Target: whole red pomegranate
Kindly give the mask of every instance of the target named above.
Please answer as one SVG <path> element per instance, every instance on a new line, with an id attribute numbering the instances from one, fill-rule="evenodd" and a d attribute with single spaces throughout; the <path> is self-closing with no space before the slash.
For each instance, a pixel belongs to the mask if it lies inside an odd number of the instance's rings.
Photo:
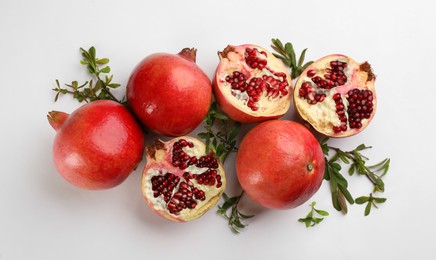
<path id="1" fill-rule="evenodd" d="M 124 181 L 142 159 L 144 148 L 144 141 L 143 132 L 129 111 L 122 105 L 116 102 L 107 100 L 98 100 L 80 107 L 71 114 L 57 111 L 48 112 L 48 121 L 57 132 L 53 147 L 53 159 L 58 172 L 69 182 L 78 187 L 86 189 L 108 189 L 116 186 Z"/>
<path id="2" fill-rule="evenodd" d="M 247 194 L 256 202 L 265 207 L 275 209 L 287 209 L 296 207 L 307 201 L 319 188 L 323 179 L 325 163 L 323 153 L 320 145 L 317 140 L 309 130 L 300 124 L 292 121 L 278 120 L 271 120 L 260 124 L 249 131 L 243 139 L 239 147 L 236 162 L 236 166 L 237 176 L 242 187 Z"/>
<path id="3" fill-rule="evenodd" d="M 206 74 L 195 64 L 196 54 L 196 49 L 191 49 L 185 48 L 178 55 L 162 53 L 153 54 L 147 57 L 139 63 L 131 74 L 127 87 L 127 99 L 133 110 L 136 115 L 145 126 L 156 133 L 168 136 L 179 136 L 187 134 L 196 128 L 202 121 L 208 112 L 212 99 L 212 88 L 210 80 Z"/>
<path id="4" fill-rule="evenodd" d="M 305 69 L 301 75 L 295 85 L 294 98 L 295 105 L 302 118 L 315 128 L 318 132 L 331 137 L 344 137 L 353 135 L 359 133 L 371 122 L 376 110 L 376 95 L 374 87 L 375 76 L 368 62 L 358 63 L 352 59 L 346 56 L 337 54 L 327 56 L 316 61 Z"/>
<path id="5" fill-rule="evenodd" d="M 224 170 L 219 161 L 212 152 L 206 154 L 205 144 L 195 138 L 187 136 L 182 136 L 166 142 L 158 140 L 153 144 L 146 147 L 146 152 L 147 164 L 143 172 L 142 183 L 142 191 L 147 204 L 158 214 L 167 219 L 178 222 L 190 221 L 201 216 L 217 203 L 226 186 L 226 178 Z"/>
<path id="6" fill-rule="evenodd" d="M 286 68 L 281 62 L 265 49 L 259 46 L 247 44 L 239 46 L 227 46 L 222 52 L 218 52 L 220 62 L 216 70 L 215 76 L 213 84 L 215 97 L 222 110 L 232 119 L 243 123 L 253 123 L 281 117 L 288 111 L 292 95 L 292 83 L 291 78 Z"/>

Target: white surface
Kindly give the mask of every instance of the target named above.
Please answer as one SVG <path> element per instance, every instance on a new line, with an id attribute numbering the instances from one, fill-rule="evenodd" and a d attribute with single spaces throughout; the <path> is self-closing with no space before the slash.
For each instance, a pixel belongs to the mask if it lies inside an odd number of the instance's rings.
<path id="1" fill-rule="evenodd" d="M 221 259 L 406 259 L 436 259 L 434 247 L 436 228 L 434 219 L 436 197 L 434 159 L 436 142 L 431 132 L 435 117 L 433 68 L 436 42 L 434 4 L 430 1 L 329 1 L 104 1 L 27 1 L 1 0 L 0 5 L 0 75 L 1 89 L 0 116 L 0 259 Z M 257 215 L 240 235 L 231 234 L 223 219 L 211 211 L 194 222 L 181 224 L 169 222 L 152 213 L 140 195 L 140 170 L 136 171 L 119 187 L 105 191 L 91 192 L 78 189 L 65 182 L 57 173 L 51 160 L 51 147 L 55 133 L 47 123 L 46 113 L 53 109 L 71 112 L 80 105 L 69 97 L 62 97 L 57 103 L 53 103 L 55 78 L 66 84 L 74 79 L 84 80 L 88 77 L 78 62 L 80 58 L 79 47 L 96 46 L 98 57 L 109 57 L 115 81 L 125 84 L 132 69 L 146 55 L 159 51 L 175 53 L 184 47 L 198 47 L 197 62 L 211 78 L 218 61 L 216 53 L 228 44 L 255 43 L 269 48 L 271 37 L 293 42 L 297 52 L 308 46 L 307 58 L 316 59 L 331 53 L 344 53 L 359 61 L 370 60 L 377 75 L 378 111 L 370 126 L 361 134 L 347 139 L 335 140 L 331 143 L 348 150 L 363 142 L 374 147 L 366 153 L 375 163 L 386 157 L 392 158 L 391 169 L 385 178 L 387 203 L 367 217 L 363 216 L 364 206 L 353 205 L 346 217 L 332 209 L 328 186 L 325 182 L 314 198 L 321 209 L 329 210 L 330 214 L 318 227 L 307 229 L 297 219 L 306 215 L 310 207 L 306 205 L 291 211 L 272 211 L 262 209 L 245 197 L 242 207 L 245 212 Z M 370 186 L 366 178 L 349 177 L 350 189 L 354 196 L 369 194 Z M 227 164 L 229 183 L 227 193 L 235 195 L 239 190 L 231 160 Z M 292 109 L 285 118 L 294 118 Z M 116 94 L 122 97 L 124 88 Z"/>

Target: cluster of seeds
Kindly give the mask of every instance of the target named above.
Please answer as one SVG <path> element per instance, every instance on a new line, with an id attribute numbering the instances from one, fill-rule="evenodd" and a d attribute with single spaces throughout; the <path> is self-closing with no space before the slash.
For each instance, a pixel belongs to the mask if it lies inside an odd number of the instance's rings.
<path id="1" fill-rule="evenodd" d="M 333 126 L 333 131 L 336 133 L 347 131 L 348 127 L 352 129 L 358 129 L 362 127 L 361 120 L 370 118 L 373 108 L 373 93 L 369 90 L 360 90 L 356 88 L 348 91 L 345 96 L 348 102 L 347 108 L 345 108 L 342 97 L 340 93 L 335 93 L 332 98 L 335 103 L 336 113 L 340 121 L 340 125 Z M 329 63 L 330 67 L 325 70 L 326 72 L 323 77 L 319 76 L 315 70 L 309 70 L 305 75 L 310 78 L 312 82 L 308 81 L 303 82 L 299 90 L 299 96 L 304 99 L 310 104 L 313 105 L 324 101 L 326 97 L 326 93 L 331 89 L 345 84 L 348 80 L 344 70 L 347 68 L 347 63 L 336 60 Z"/>
<path id="2" fill-rule="evenodd" d="M 266 67 L 268 61 L 259 57 L 261 55 L 268 56 L 264 51 L 259 52 L 256 48 L 247 48 L 245 54 L 245 60 L 248 66 L 254 69 L 264 70 L 264 69 L 268 70 L 270 75 L 262 75 L 262 77 L 254 77 L 247 79 L 245 75 L 239 71 L 235 71 L 230 75 L 226 76 L 225 80 L 231 85 L 233 96 L 237 96 L 237 93 L 242 93 L 246 92 L 248 96 L 247 105 L 251 110 L 256 111 L 259 109 L 257 103 L 264 92 L 267 98 L 275 98 L 287 95 L 288 93 L 287 87 L 289 85 L 286 79 L 286 74 L 281 72 L 275 72 Z"/>
<path id="3" fill-rule="evenodd" d="M 370 118 L 371 114 L 373 111 L 373 93 L 369 90 L 364 90 L 354 89 L 348 91 L 347 95 L 347 99 L 349 103 L 347 110 L 348 115 L 349 119 L 348 118 L 350 128 L 356 128 L 358 129 L 362 127 L 361 120 Z"/>
<path id="4" fill-rule="evenodd" d="M 320 76 L 315 76 L 317 71 L 313 70 L 309 70 L 306 75 L 311 78 L 311 79 L 318 87 L 323 89 L 327 89 L 327 90 L 335 87 L 338 86 L 344 85 L 347 81 L 347 77 L 345 74 L 344 70 L 347 66 L 347 63 L 339 61 L 331 61 L 330 64 L 330 68 L 326 69 L 326 74 L 324 74 L 324 79 Z"/>
<path id="5" fill-rule="evenodd" d="M 342 131 L 346 131 L 348 129 L 347 124 L 347 118 L 345 114 L 344 106 L 341 95 L 339 93 L 335 93 L 333 96 L 333 99 L 336 105 L 336 113 L 338 116 L 341 122 L 342 123 L 338 126 L 333 126 L 333 131 L 336 133 L 338 133 Z"/>
<path id="6" fill-rule="evenodd" d="M 154 198 L 162 196 L 167 205 L 168 211 L 172 214 L 178 215 L 184 208 L 192 209 L 196 207 L 199 199 L 201 201 L 205 200 L 205 192 L 199 188 L 195 186 L 191 179 L 195 179 L 199 185 L 214 186 L 218 188 L 222 186 L 221 178 L 217 170 L 219 166 L 218 161 L 214 156 L 210 155 L 201 156 L 200 159 L 194 156 L 190 156 L 182 150 L 185 147 L 193 148 L 194 144 L 183 139 L 181 139 L 174 143 L 172 154 L 172 164 L 180 169 L 184 170 L 190 165 L 194 165 L 198 168 L 207 168 L 207 170 L 200 174 L 193 174 L 189 172 L 185 172 L 181 178 L 172 173 L 168 172 L 164 174 L 156 175 L 151 178 L 152 189 Z"/>
<path id="7" fill-rule="evenodd" d="M 259 53 L 258 49 L 254 48 L 246 48 L 245 53 L 245 60 L 248 66 L 249 66 L 254 69 L 256 68 L 260 70 L 262 70 L 266 67 L 267 63 L 267 60 L 260 57 L 258 56 L 262 55 L 265 56 L 266 59 L 267 55 L 264 51 L 260 51 Z"/>

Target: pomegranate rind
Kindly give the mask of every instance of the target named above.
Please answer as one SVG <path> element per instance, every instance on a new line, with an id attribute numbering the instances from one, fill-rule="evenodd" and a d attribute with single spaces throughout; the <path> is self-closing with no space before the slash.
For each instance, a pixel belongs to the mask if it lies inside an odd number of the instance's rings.
<path id="1" fill-rule="evenodd" d="M 276 58 L 267 50 L 257 45 L 245 44 L 246 45 L 234 46 L 230 45 L 222 52 L 217 52 L 220 60 L 215 73 L 213 84 L 214 96 L 223 111 L 233 120 L 243 123 L 254 123 L 282 117 L 288 110 L 290 106 L 292 95 L 292 80 L 287 69 L 280 60 Z M 267 54 L 268 67 L 277 72 L 285 73 L 288 86 L 288 94 L 278 99 L 268 102 L 266 101 L 266 97 L 262 98 L 260 102 L 263 103 L 256 112 L 231 94 L 231 88 L 226 84 L 225 77 L 235 71 L 244 71 L 250 73 L 254 73 L 261 74 L 254 71 L 258 69 L 251 68 L 245 63 L 244 58 L 246 48 L 255 48 Z"/>
<path id="2" fill-rule="evenodd" d="M 295 107 L 302 119 L 312 126 L 316 131 L 326 136 L 337 138 L 352 136 L 359 133 L 365 129 L 374 117 L 377 105 L 377 99 L 374 84 L 376 78 L 368 62 L 359 63 L 347 56 L 339 54 L 332 54 L 324 57 L 314 62 L 303 71 L 297 81 L 294 88 L 294 103 Z M 328 91 L 327 98 L 323 101 L 324 105 L 333 107 L 334 103 L 332 96 L 336 93 L 345 94 L 351 89 L 357 88 L 361 90 L 370 90 L 373 94 L 373 110 L 369 118 L 362 120 L 362 127 L 358 129 L 356 128 L 349 128 L 345 131 L 342 131 L 337 133 L 333 131 L 334 121 L 338 125 L 339 119 L 332 108 L 330 113 L 327 109 L 321 109 L 307 103 L 307 101 L 299 96 L 299 91 L 303 82 L 311 81 L 311 78 L 306 75 L 308 71 L 313 70 L 317 72 L 317 75 L 324 75 L 331 61 L 337 61 L 335 60 L 348 63 L 348 68 L 352 68 L 351 73 L 348 69 L 347 82 L 342 86 L 338 86 Z"/>
<path id="3" fill-rule="evenodd" d="M 297 207 L 311 198 L 318 190 L 322 183 L 325 164 L 323 152 L 318 141 L 306 127 L 296 122 L 285 120 L 271 120 L 260 124 L 250 130 L 240 144 L 236 160 L 236 170 L 238 179 L 243 189 L 251 199 L 264 207 L 274 209 L 289 209 Z"/>
<path id="4" fill-rule="evenodd" d="M 198 203 L 194 209 L 183 209 L 178 215 L 172 214 L 165 208 L 161 204 L 165 203 L 159 198 L 154 198 L 151 183 L 151 175 L 156 171 L 162 171 L 163 169 L 167 172 L 170 172 L 181 177 L 186 170 L 182 170 L 179 168 L 174 166 L 170 163 L 172 159 L 172 148 L 174 143 L 182 139 L 183 139 L 194 144 L 195 153 L 197 156 L 206 155 L 206 147 L 204 143 L 197 139 L 189 136 L 181 136 L 166 142 L 158 140 L 153 144 L 146 146 L 146 158 L 147 162 L 142 174 L 142 178 L 141 182 L 143 196 L 148 206 L 156 213 L 166 219 L 176 222 L 185 222 L 194 220 L 200 217 L 215 206 L 225 189 L 226 183 L 225 171 L 221 163 L 218 163 L 217 171 L 221 177 L 222 186 L 218 188 L 214 186 L 210 187 L 201 186 L 205 192 L 206 200 L 202 201 L 197 201 Z M 191 179 L 197 185 L 196 181 Z"/>

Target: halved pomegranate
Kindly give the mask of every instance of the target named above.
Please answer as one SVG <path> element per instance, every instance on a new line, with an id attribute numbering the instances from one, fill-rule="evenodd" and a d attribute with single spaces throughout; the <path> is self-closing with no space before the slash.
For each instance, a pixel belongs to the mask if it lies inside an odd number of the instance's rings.
<path id="1" fill-rule="evenodd" d="M 371 122 L 376 110 L 376 95 L 374 85 L 375 77 L 369 62 L 359 63 L 344 55 L 337 54 L 324 57 L 311 64 L 301 75 L 295 85 L 294 96 L 295 105 L 302 118 L 315 128 L 319 132 L 327 136 L 334 137 L 344 137 L 353 135 L 362 131 Z"/>
<path id="2" fill-rule="evenodd" d="M 142 191 L 147 204 L 158 214 L 170 220 L 180 222 L 189 221 L 197 218 L 201 216 L 216 204 L 225 189 L 226 183 L 225 171 L 221 164 L 212 152 L 206 154 L 205 144 L 195 138 L 187 136 L 182 136 L 166 142 L 158 140 L 153 144 L 146 147 L 146 152 L 147 164 L 143 172 L 142 183 Z"/>
<path id="3" fill-rule="evenodd" d="M 220 62 L 217 68 L 213 84 L 215 97 L 222 110 L 231 118 L 236 121 L 244 123 L 253 123 L 281 117 L 288 111 L 290 105 L 292 86 L 291 78 L 285 66 L 267 50 L 259 46 L 246 44 L 239 46 L 227 46 L 222 52 L 218 52 Z"/>

